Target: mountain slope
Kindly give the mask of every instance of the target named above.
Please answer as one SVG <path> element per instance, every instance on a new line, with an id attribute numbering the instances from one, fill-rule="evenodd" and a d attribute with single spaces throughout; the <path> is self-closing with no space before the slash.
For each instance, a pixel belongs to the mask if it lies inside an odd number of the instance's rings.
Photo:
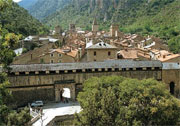
<path id="1" fill-rule="evenodd" d="M 148 35 L 152 35 L 160 37 L 160 38 L 165 40 L 168 43 L 170 50 L 174 52 L 175 53 L 180 53 L 180 1 L 178 0 L 172 3 L 160 10 L 160 12 L 155 15 L 145 16 L 147 15 L 138 18 L 134 23 L 124 28 L 124 31 L 134 33 L 144 34 Z"/>
<path id="2" fill-rule="evenodd" d="M 29 7 L 28 10 L 29 11 L 31 15 L 40 20 L 42 20 L 48 16 L 62 9 L 63 8 L 73 0 L 37 0 L 37 1 L 34 5 Z"/>
<path id="3" fill-rule="evenodd" d="M 25 36 L 30 35 L 40 34 L 47 33 L 48 31 L 48 29 L 43 26 L 39 21 L 34 18 L 24 9 L 15 3 L 14 4 L 13 2 L 12 7 L 6 9 L 5 11 L 1 12 L 0 13 L 0 26 L 1 24 L 3 29 L 7 29 L 9 32 L 13 32 L 13 33 L 25 35 Z"/>
<path id="4" fill-rule="evenodd" d="M 38 0 L 23 0 L 17 3 L 19 4 L 19 5 L 24 8 L 28 10 L 29 8 L 35 4 Z"/>
<path id="5" fill-rule="evenodd" d="M 125 32 L 137 33 L 145 35 L 150 34 L 160 37 L 165 40 L 169 41 L 170 49 L 176 53 L 180 51 L 180 43 L 179 39 L 180 31 L 180 0 L 87 0 L 73 0 L 73 2 L 60 11 L 57 12 L 47 17 L 43 22 L 51 26 L 61 25 L 64 28 L 68 28 L 68 23 L 74 23 L 78 26 L 84 27 L 86 29 L 90 30 L 93 19 L 95 16 L 100 24 L 100 29 L 108 30 L 112 22 L 116 23 L 120 25 L 120 29 Z M 174 38 L 176 42 L 172 41 Z M 175 49 L 174 47 L 179 46 Z"/>

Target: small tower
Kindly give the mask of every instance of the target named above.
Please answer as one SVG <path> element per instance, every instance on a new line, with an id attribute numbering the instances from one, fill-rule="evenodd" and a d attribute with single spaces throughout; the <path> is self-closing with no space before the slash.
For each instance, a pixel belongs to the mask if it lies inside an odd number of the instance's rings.
<path id="1" fill-rule="evenodd" d="M 111 37 L 118 37 L 119 29 L 119 25 L 115 24 L 112 24 L 110 28 L 110 33 Z"/>
<path id="2" fill-rule="evenodd" d="M 92 31 L 95 32 L 99 31 L 99 25 L 97 23 L 96 18 L 95 18 L 92 25 Z"/>
<path id="3" fill-rule="evenodd" d="M 71 32 L 75 32 L 76 31 L 76 27 L 75 24 L 69 24 L 69 31 Z"/>
<path id="4" fill-rule="evenodd" d="M 62 33 L 62 30 L 60 26 L 59 25 L 55 27 L 55 35 L 58 35 Z"/>

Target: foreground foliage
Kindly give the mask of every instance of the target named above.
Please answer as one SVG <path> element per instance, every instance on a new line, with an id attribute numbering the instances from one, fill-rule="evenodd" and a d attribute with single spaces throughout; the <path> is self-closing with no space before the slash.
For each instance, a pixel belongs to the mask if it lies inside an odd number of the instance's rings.
<path id="1" fill-rule="evenodd" d="M 116 126 L 125 126 L 138 125 L 136 126 L 145 125 L 176 125 L 179 119 L 180 115 L 180 102 L 170 94 L 163 84 L 157 81 L 152 79 L 142 80 L 130 79 L 122 77 L 114 76 L 108 77 L 94 78 L 87 80 L 84 84 L 83 92 L 79 92 L 78 99 L 83 110 L 78 114 L 76 116 L 76 125 L 81 126 L 87 125 L 92 126 L 111 126 L 109 125 Z"/>
<path id="2" fill-rule="evenodd" d="M 28 125 L 26 124 L 30 121 L 31 117 L 28 109 L 25 109 L 19 112 L 14 111 L 10 106 L 9 106 L 13 99 L 10 92 L 7 88 L 7 87 L 9 84 L 8 77 L 7 79 L 7 74 L 0 71 L 0 125 L 15 126 L 19 126 Z M 8 71 L 10 70 L 9 65 L 13 60 L 13 58 L 15 55 L 12 49 L 17 43 L 19 39 L 19 36 L 18 36 L 13 33 L 6 33 L 2 32 L 2 29 L 0 28 L 0 67 L 4 69 L 2 70 Z M 5 0 L 0 2 L 0 10 L 4 12 L 4 8 L 9 7 L 11 2 L 10 0 Z"/>

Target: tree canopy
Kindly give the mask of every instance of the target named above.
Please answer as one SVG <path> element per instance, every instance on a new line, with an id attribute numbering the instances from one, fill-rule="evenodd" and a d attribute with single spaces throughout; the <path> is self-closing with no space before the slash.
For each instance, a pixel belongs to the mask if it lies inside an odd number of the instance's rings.
<path id="1" fill-rule="evenodd" d="M 81 126 L 87 125 L 92 126 L 98 125 L 99 126 L 122 126 L 127 125 L 125 126 L 138 125 L 136 126 L 143 125 L 176 125 L 179 119 L 180 115 L 180 102 L 173 96 L 169 92 L 166 88 L 164 84 L 152 79 L 139 80 L 126 78 L 119 76 L 111 76 L 107 77 L 103 77 L 99 78 L 95 77 L 88 80 L 83 84 L 84 88 L 82 93 L 81 91 L 78 96 L 78 100 L 83 110 L 78 114 L 76 114 L 76 118 L 75 123 L 76 125 Z"/>
<path id="2" fill-rule="evenodd" d="M 10 103 L 12 99 L 11 93 L 10 92 L 7 88 L 7 87 L 9 84 L 8 77 L 7 79 L 7 74 L 4 72 L 0 72 L 0 125 L 16 126 L 20 126 L 25 125 L 28 123 L 31 118 L 30 114 L 28 109 L 25 109 L 19 112 L 14 111 L 9 105 L 8 103 Z M 13 58 L 15 55 L 12 49 L 18 42 L 19 38 L 19 36 L 18 36 L 13 33 L 6 33 L 2 32 L 1 26 L 0 28 L 0 67 L 2 67 L 5 71 L 10 70 L 8 66 L 12 62 Z M 4 11 L 4 8 L 6 8 L 10 6 L 12 1 L 10 0 L 2 0 L 4 1 L 0 1 L 0 10 Z"/>
<path id="3" fill-rule="evenodd" d="M 28 11 L 21 7 L 16 3 L 12 2 L 12 0 L 0 0 L 0 23 L 2 27 L 2 31 L 5 33 L 12 32 L 10 33 L 21 34 L 25 36 L 31 35 L 46 34 L 49 32 L 48 28 L 46 27 L 36 19 L 29 14 Z"/>

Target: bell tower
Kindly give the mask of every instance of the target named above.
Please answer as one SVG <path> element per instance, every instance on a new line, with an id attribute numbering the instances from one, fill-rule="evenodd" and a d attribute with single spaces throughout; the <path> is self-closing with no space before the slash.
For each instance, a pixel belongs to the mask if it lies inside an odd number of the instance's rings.
<path id="1" fill-rule="evenodd" d="M 92 25 L 92 31 L 95 32 L 99 31 L 99 26 L 96 19 L 95 17 Z"/>
<path id="2" fill-rule="evenodd" d="M 118 37 L 119 29 L 119 25 L 115 24 L 112 24 L 110 28 L 110 33 L 111 37 Z"/>

